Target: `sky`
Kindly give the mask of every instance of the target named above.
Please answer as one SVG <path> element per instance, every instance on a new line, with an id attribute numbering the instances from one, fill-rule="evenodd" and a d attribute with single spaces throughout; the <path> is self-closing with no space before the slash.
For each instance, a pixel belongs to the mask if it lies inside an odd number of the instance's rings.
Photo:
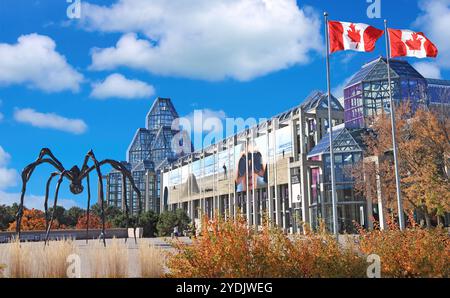
<path id="1" fill-rule="evenodd" d="M 36 159 L 41 148 L 49 147 L 66 168 L 81 164 L 86 153 L 92 148 L 98 159 L 126 160 L 125 152 L 137 128 L 145 126 L 145 116 L 157 96 L 171 98 L 180 116 L 192 117 L 193 110 L 202 110 L 206 115 L 220 117 L 267 118 L 300 104 L 312 90 L 326 90 L 325 48 L 323 12 L 328 11 L 331 20 L 366 23 L 383 30 L 385 18 L 391 28 L 423 31 L 440 49 L 437 59 L 408 59 L 425 77 L 450 79 L 450 0 L 379 0 L 382 18 L 368 18 L 367 9 L 373 0 L 178 0 L 148 0 L 80 1 L 80 19 L 76 10 L 68 9 L 70 0 L 0 0 L 0 204 L 10 204 L 18 201 L 21 185 L 20 173 L 25 166 Z M 382 37 L 372 53 L 340 52 L 331 55 L 331 82 L 333 93 L 339 97 L 346 82 L 363 64 L 386 53 Z M 53 169 L 49 166 L 42 166 L 36 170 L 29 182 L 25 204 L 29 207 L 42 208 L 46 179 Z M 66 181 L 61 187 L 60 204 L 67 208 L 86 205 L 86 193 L 73 197 Z"/>

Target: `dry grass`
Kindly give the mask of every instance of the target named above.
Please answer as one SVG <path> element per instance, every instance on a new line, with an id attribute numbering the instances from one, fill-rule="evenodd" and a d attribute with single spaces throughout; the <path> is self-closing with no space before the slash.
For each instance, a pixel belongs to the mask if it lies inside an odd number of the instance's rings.
<path id="1" fill-rule="evenodd" d="M 17 240 L 15 240 L 10 243 L 2 246 L 2 259 L 5 259 L 8 273 L 7 276 L 13 278 L 63 278 L 67 277 L 67 257 L 77 251 L 73 241 L 69 240 L 54 241 L 50 241 L 48 246 L 44 248 L 43 243 L 21 243 Z"/>
<path id="2" fill-rule="evenodd" d="M 95 242 L 93 246 L 89 248 L 89 259 L 91 278 L 123 278 L 128 277 L 128 266 L 129 262 L 128 249 L 127 245 L 123 242 L 114 238 L 105 248 L 101 242 Z"/>
<path id="3" fill-rule="evenodd" d="M 140 273 L 142 278 L 158 278 L 163 276 L 164 272 L 164 266 L 165 256 L 161 250 L 147 243 L 140 243 L 139 248 Z"/>
<path id="4" fill-rule="evenodd" d="M 39 265 L 42 269 L 41 268 L 39 277 L 48 278 L 62 278 L 67 277 L 67 269 L 68 265 L 67 260 L 69 255 L 73 254 L 77 252 L 76 247 L 73 241 L 69 240 L 65 240 L 61 241 L 50 241 L 48 246 L 43 250 L 36 250 L 37 253 L 40 253 L 41 260 Z"/>

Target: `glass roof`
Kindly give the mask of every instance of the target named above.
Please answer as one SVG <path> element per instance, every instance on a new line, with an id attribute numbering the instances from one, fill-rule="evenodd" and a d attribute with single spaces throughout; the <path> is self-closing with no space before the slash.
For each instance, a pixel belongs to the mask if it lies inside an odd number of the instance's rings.
<path id="1" fill-rule="evenodd" d="M 356 141 L 352 133 L 342 125 L 333 128 L 333 137 L 332 139 L 334 148 L 333 152 L 336 153 L 347 152 L 351 152 L 362 151 L 360 144 Z M 315 156 L 324 154 L 329 153 L 329 133 L 327 133 L 320 141 L 308 154 L 308 158 Z"/>
<path id="2" fill-rule="evenodd" d="M 313 91 L 304 101 L 301 105 L 301 107 L 305 109 L 307 111 L 313 109 L 327 109 L 328 107 L 328 97 L 326 93 L 321 91 Z M 331 94 L 331 99 L 332 109 L 337 110 L 343 110 L 342 106 L 336 98 L 332 95 Z"/>
<path id="3" fill-rule="evenodd" d="M 363 81 L 387 80 L 388 76 L 387 69 L 387 63 L 385 58 L 380 57 L 362 66 L 362 67 L 351 79 L 345 88 L 347 88 Z M 401 77 L 404 77 L 420 79 L 424 79 L 424 77 L 406 61 L 401 60 L 391 59 L 390 61 L 391 73 L 391 77 L 394 79 Z"/>
<path id="4" fill-rule="evenodd" d="M 450 86 L 450 80 L 433 79 L 426 79 L 428 84 L 431 85 Z"/>

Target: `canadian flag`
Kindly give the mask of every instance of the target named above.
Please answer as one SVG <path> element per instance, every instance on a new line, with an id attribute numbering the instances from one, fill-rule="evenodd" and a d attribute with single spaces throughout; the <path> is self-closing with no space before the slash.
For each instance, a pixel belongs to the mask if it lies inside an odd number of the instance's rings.
<path id="1" fill-rule="evenodd" d="M 408 30 L 388 29 L 390 41 L 391 57 L 407 56 L 420 58 L 431 57 L 436 57 L 438 53 L 438 50 L 434 44 L 421 32 L 415 32 Z"/>
<path id="2" fill-rule="evenodd" d="M 342 50 L 351 50 L 363 52 L 370 52 L 374 50 L 376 41 L 384 34 L 384 31 L 363 23 L 354 23 L 334 21 L 329 21 L 328 24 L 330 44 L 330 53 Z"/>

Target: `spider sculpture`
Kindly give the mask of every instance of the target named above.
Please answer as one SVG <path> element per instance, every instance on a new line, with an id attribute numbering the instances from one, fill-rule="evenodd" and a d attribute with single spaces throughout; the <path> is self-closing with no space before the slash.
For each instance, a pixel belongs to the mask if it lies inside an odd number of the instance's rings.
<path id="1" fill-rule="evenodd" d="M 141 212 L 141 195 L 140 191 L 136 186 L 133 178 L 130 172 L 124 165 L 119 162 L 108 159 L 101 161 L 97 160 L 92 150 L 86 154 L 81 170 L 77 166 L 73 166 L 70 170 L 66 170 L 58 159 L 53 154 L 49 149 L 45 148 L 40 151 L 39 156 L 37 160 L 25 167 L 22 173 L 22 188 L 19 208 L 16 219 L 16 234 L 20 240 L 21 224 L 24 208 L 24 200 L 27 184 L 33 172 L 37 166 L 46 163 L 52 165 L 57 171 L 53 172 L 47 180 L 44 206 L 45 210 L 46 232 L 45 245 L 48 241 L 49 233 L 54 220 L 60 186 L 64 178 L 70 181 L 70 191 L 76 195 L 83 193 L 84 188 L 82 184 L 83 179 L 86 179 L 87 185 L 87 192 L 88 198 L 86 216 L 86 239 L 88 239 L 90 201 L 91 199 L 89 174 L 95 170 L 98 176 L 99 190 L 99 197 L 101 204 L 102 234 L 103 243 L 106 247 L 104 200 L 103 183 L 101 170 L 101 166 L 106 165 L 110 165 L 122 174 L 122 188 L 126 189 L 126 179 L 128 179 L 138 198 L 138 219 L 134 227 L 134 237 L 136 242 L 136 227 L 139 223 L 139 216 Z M 48 201 L 50 185 L 53 178 L 59 176 L 54 197 L 53 210 L 49 222 L 48 213 Z M 126 194 L 126 190 L 123 195 L 123 199 L 125 204 L 126 226 L 128 229 L 129 219 L 129 212 Z M 90 160 L 93 162 L 92 166 L 87 165 Z"/>

